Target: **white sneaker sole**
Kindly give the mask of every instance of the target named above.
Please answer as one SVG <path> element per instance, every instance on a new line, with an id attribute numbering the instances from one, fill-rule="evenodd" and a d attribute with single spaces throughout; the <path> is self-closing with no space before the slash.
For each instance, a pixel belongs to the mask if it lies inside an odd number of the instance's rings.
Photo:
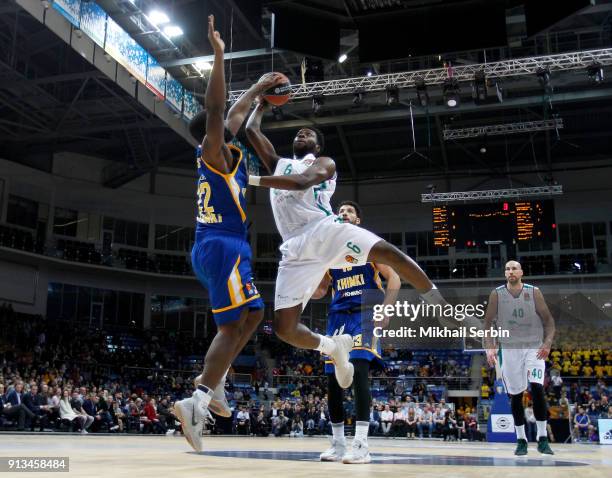
<path id="1" fill-rule="evenodd" d="M 352 385 L 354 373 L 354 366 L 349 360 L 349 355 L 353 345 L 353 340 L 351 336 L 346 334 L 337 338 L 336 341 L 337 346 L 342 346 L 342 362 L 338 361 L 335 357 L 331 356 L 334 359 L 335 373 L 336 378 L 340 387 L 345 389 L 350 387 Z M 349 337 L 341 342 L 338 339 L 346 336 Z M 337 365 L 340 363 L 344 364 L 341 366 Z"/>
<path id="2" fill-rule="evenodd" d="M 369 453 L 364 457 L 359 459 L 352 459 L 347 457 L 343 458 L 342 462 L 345 464 L 367 464 L 371 462 L 371 457 Z"/>

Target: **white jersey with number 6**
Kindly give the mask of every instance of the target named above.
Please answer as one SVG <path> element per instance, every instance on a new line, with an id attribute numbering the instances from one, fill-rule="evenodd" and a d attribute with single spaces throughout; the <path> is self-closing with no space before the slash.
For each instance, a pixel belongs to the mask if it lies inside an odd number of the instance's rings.
<path id="1" fill-rule="evenodd" d="M 312 224 L 333 214 L 330 201 L 336 187 L 336 173 L 333 177 L 303 191 L 294 191 L 274 189 L 269 190 L 273 213 L 277 227 L 284 241 L 305 231 Z M 300 159 L 279 158 L 274 173 L 277 176 L 302 173 L 316 161 L 315 155 L 309 154 Z"/>
<path id="2" fill-rule="evenodd" d="M 271 189 L 270 195 L 275 222 L 284 242 L 280 247 L 282 258 L 279 264 L 275 294 L 275 311 L 301 305 L 304 309 L 328 269 L 361 265 L 367 263 L 370 250 L 381 238 L 365 229 L 343 221 L 333 214 L 330 201 L 336 187 L 336 174 L 333 177 L 304 191 L 291 191 Z M 312 165 L 316 158 L 310 154 L 300 160 L 281 158 L 277 163 L 274 175 L 299 174 Z"/>

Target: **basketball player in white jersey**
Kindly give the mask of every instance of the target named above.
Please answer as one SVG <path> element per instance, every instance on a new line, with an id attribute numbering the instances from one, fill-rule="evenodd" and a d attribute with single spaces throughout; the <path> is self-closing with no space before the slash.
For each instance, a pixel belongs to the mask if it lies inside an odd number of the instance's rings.
<path id="1" fill-rule="evenodd" d="M 348 334 L 332 337 L 324 336 L 313 332 L 300 322 L 300 314 L 312 296 L 328 269 L 354 266 L 374 262 L 388 265 L 405 281 L 412 285 L 427 303 L 446 304 L 439 291 L 415 262 L 395 247 L 367 230 L 343 221 L 332 213 L 330 201 L 336 186 L 336 167 L 333 159 L 321 155 L 324 144 L 323 134 L 310 127 L 299 130 L 293 142 L 293 158 L 279 157 L 270 141 L 263 134 L 260 128 L 265 106 L 261 101 L 250 116 L 246 129 L 247 135 L 258 156 L 273 176 L 251 176 L 248 182 L 252 185 L 270 188 L 270 198 L 276 224 L 284 242 L 280 248 L 282 255 L 278 271 L 275 294 L 275 333 L 282 340 L 298 348 L 318 350 L 334 359 L 336 380 L 342 388 L 348 388 L 353 380 L 353 364 L 348 361 L 354 340 Z"/>
<path id="2" fill-rule="evenodd" d="M 527 440 L 525 432 L 525 417 L 523 403 L 523 394 L 531 383 L 531 392 L 537 427 L 537 450 L 543 454 L 554 454 L 549 445 L 547 431 L 547 405 L 543 386 L 545 367 L 545 360 L 550 352 L 555 332 L 554 320 L 539 289 L 522 282 L 523 271 L 519 262 L 510 260 L 505 266 L 506 284 L 491 291 L 485 316 L 485 330 L 489 330 L 496 317 L 497 326 L 509 331 L 510 337 L 499 339 L 499 353 L 492 339 L 485 339 L 486 352 L 489 365 L 494 366 L 497 362 L 498 352 L 502 380 L 511 399 L 511 405 L 517 439 L 516 456 L 526 455 L 528 451 Z"/>

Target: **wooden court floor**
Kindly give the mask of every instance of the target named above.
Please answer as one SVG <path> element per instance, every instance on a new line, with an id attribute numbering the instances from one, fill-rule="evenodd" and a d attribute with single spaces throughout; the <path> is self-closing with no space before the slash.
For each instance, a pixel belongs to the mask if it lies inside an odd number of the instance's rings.
<path id="1" fill-rule="evenodd" d="M 541 457 L 531 443 L 527 458 L 516 458 L 513 454 L 514 446 L 509 444 L 394 440 L 384 439 L 369 439 L 373 462 L 367 465 L 346 465 L 339 463 L 322 463 L 317 460 L 318 454 L 328 447 L 328 440 L 321 438 L 294 438 L 204 437 L 206 450 L 201 454 L 193 453 L 181 436 L 52 435 L 0 434 L 0 457 L 17 456 L 69 456 L 71 472 L 62 474 L 78 477 L 212 477 L 216 478 L 237 477 L 257 478 L 346 477 L 356 478 L 364 476 L 391 477 L 418 477 L 437 476 L 466 478 L 492 476 L 496 478 L 612 478 L 612 446 L 588 445 L 552 445 L 556 453 L 555 457 Z M 28 476 L 21 473 L 1 473 L 0 476 Z M 37 473 L 33 476 L 63 476 L 55 473 Z"/>

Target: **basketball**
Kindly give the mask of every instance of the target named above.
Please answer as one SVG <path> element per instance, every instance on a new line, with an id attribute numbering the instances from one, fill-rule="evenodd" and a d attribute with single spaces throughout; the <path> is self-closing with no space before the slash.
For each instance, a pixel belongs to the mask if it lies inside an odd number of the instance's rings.
<path id="1" fill-rule="evenodd" d="M 291 84 L 288 78 L 284 74 L 280 73 L 275 73 L 279 75 L 283 78 L 282 83 L 276 85 L 265 92 L 263 96 L 266 101 L 271 104 L 275 106 L 281 106 L 285 104 L 289 101 L 291 94 Z"/>

